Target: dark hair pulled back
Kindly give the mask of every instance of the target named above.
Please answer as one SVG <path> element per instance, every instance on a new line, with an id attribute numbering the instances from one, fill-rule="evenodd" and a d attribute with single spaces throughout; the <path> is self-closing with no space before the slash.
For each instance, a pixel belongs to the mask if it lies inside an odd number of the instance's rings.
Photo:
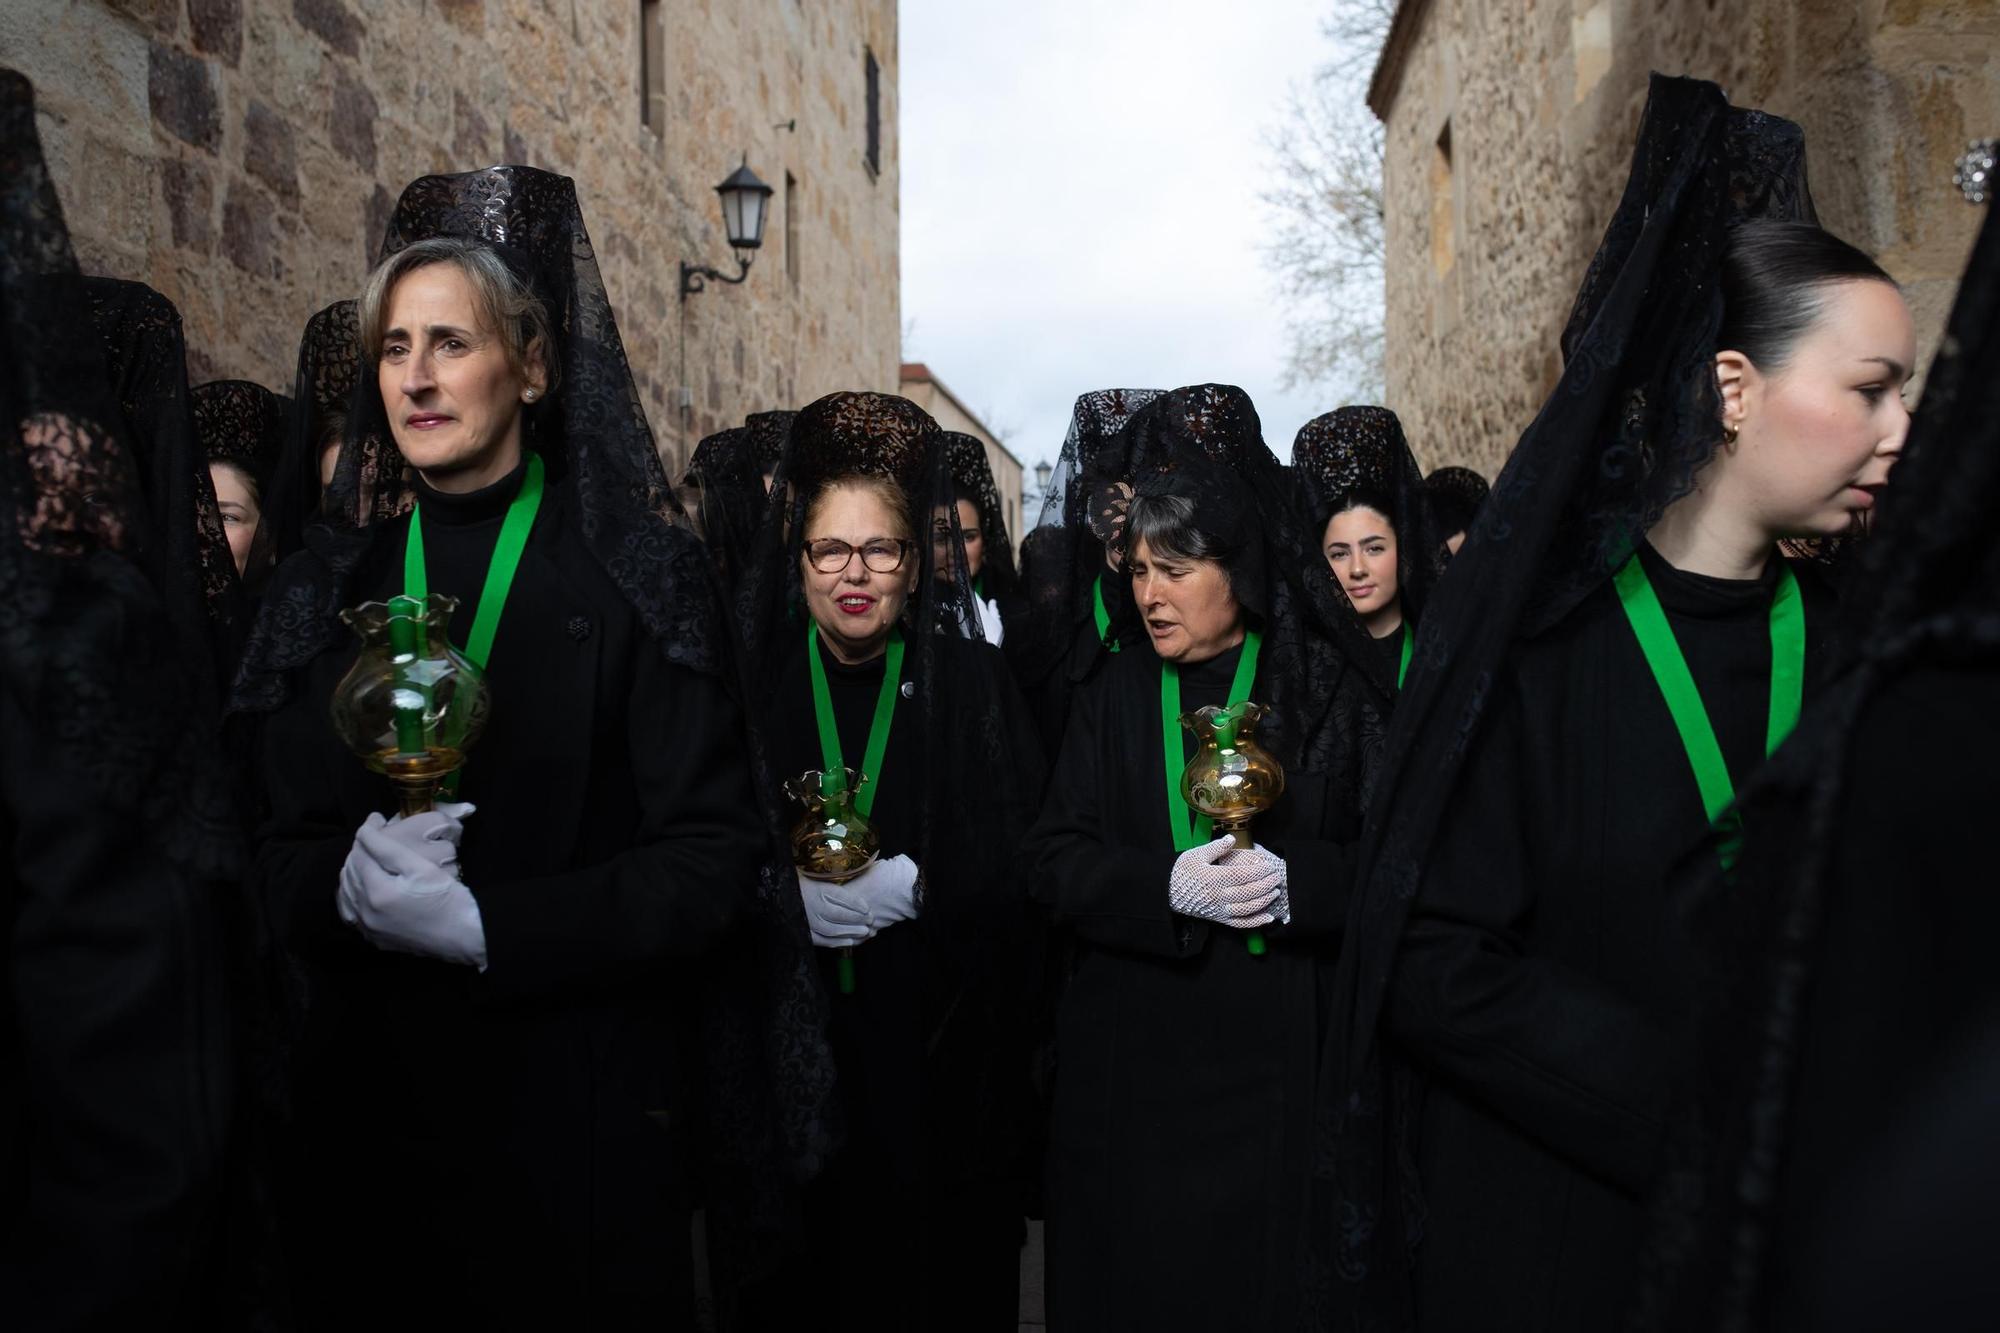
<path id="1" fill-rule="evenodd" d="M 1753 219 L 1731 229 L 1721 266 L 1723 314 L 1716 350 L 1736 350 L 1765 372 L 1780 369 L 1788 362 L 1798 342 L 1822 314 L 1829 284 L 1857 280 L 1895 282 L 1869 255 L 1812 223 Z"/>

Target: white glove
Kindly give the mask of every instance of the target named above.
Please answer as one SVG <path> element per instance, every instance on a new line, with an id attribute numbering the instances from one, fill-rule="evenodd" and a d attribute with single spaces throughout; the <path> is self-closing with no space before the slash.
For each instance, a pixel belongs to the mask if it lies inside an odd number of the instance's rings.
<path id="1" fill-rule="evenodd" d="M 820 947 L 851 947 L 868 939 L 887 926 L 916 916 L 917 865 L 909 857 L 901 855 L 879 861 L 843 885 L 800 878 L 801 893 L 814 944 Z"/>
<path id="2" fill-rule="evenodd" d="M 800 876 L 798 882 L 813 944 L 823 948 L 851 947 L 865 941 L 875 932 L 868 925 L 865 911 L 842 894 L 845 886 Z"/>
<path id="3" fill-rule="evenodd" d="M 979 598 L 975 595 L 974 601 L 984 639 L 987 643 L 998 646 L 1002 643 L 1004 630 L 998 605 L 996 600 Z"/>
<path id="4" fill-rule="evenodd" d="M 482 921 L 476 901 L 457 875 L 457 846 L 463 831 L 462 821 L 474 808 L 468 804 L 449 804 L 410 819 L 385 820 L 379 813 L 371 814 L 359 830 L 341 875 L 338 904 L 341 916 L 376 947 L 485 968 L 487 955 Z"/>
<path id="5" fill-rule="evenodd" d="M 920 873 L 916 863 L 905 854 L 877 861 L 860 875 L 840 886 L 841 897 L 863 912 L 872 933 L 898 922 L 913 919 L 917 914 L 916 888 Z"/>
<path id="6" fill-rule="evenodd" d="M 1173 911 L 1239 929 L 1251 929 L 1290 919 L 1285 871 L 1283 860 L 1259 846 L 1244 852 L 1235 848 L 1233 839 L 1226 835 L 1178 856 L 1170 876 L 1169 899 Z"/>

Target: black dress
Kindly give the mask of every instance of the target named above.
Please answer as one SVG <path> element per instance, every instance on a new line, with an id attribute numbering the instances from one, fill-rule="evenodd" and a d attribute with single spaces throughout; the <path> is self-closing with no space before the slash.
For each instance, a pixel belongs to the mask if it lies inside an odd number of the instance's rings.
<path id="1" fill-rule="evenodd" d="M 882 838 L 882 858 L 909 854 L 923 873 L 920 916 L 888 927 L 854 950 L 855 991 L 838 993 L 835 951 L 820 949 L 847 1140 L 805 1195 L 805 1252 L 793 1266 L 793 1278 L 756 1299 L 755 1326 L 870 1330 L 1013 1329 L 1017 1323 L 1028 1069 L 1025 1029 L 1030 934 L 1018 843 L 1032 813 L 1040 767 L 1026 713 L 997 647 L 947 634 L 934 637 L 936 688 L 927 692 L 912 643 L 869 818 Z M 802 630 L 762 723 L 780 779 L 823 768 Z M 822 652 L 844 762 L 861 766 L 886 659 L 848 667 Z M 970 732 L 997 730 L 1027 778 L 1013 782 L 974 763 Z M 922 701 L 935 697 L 936 748 L 929 746 Z M 976 807 L 983 813 L 963 821 L 949 813 Z"/>
<path id="2" fill-rule="evenodd" d="M 1321 1036 L 1322 991 L 1347 906 L 1347 845 L 1356 834 L 1351 808 L 1321 775 L 1290 770 L 1280 804 L 1252 824 L 1253 837 L 1286 861 L 1293 922 L 1265 929 L 1269 952 L 1252 957 L 1243 934 L 1170 911 L 1168 881 L 1177 856 L 1165 809 L 1158 657 L 1141 644 L 1113 655 L 1075 697 L 1061 756 L 1031 842 L 1034 892 L 1071 940 L 1071 963 L 1058 1006 L 1054 1104 L 1048 1165 L 1047 1292 L 1050 1327 L 1079 1330 L 1291 1327 L 1305 1235 L 1307 1129 Z M 1241 648 L 1181 672 L 1183 710 L 1224 703 Z"/>
<path id="3" fill-rule="evenodd" d="M 445 1327 L 688 1327 L 693 1319 L 688 1200 L 688 977 L 737 918 L 765 846 L 734 705 L 716 681 L 671 664 L 581 539 L 562 484 L 550 484 L 512 587 L 487 670 L 493 713 L 464 770 L 460 797 L 480 807 L 467 821 L 460 863 L 483 920 L 490 965 L 483 971 L 374 949 L 336 916 L 336 881 L 357 827 L 371 810 L 394 810 L 393 790 L 341 746 L 327 720 L 329 694 L 356 656 L 351 646 L 321 653 L 263 730 L 271 816 L 260 837 L 256 878 L 277 931 L 306 969 L 310 995 L 298 1052 L 285 1213 L 298 1308 L 314 1327 L 353 1328 L 386 1316 Z M 460 596 L 452 638 L 464 642 L 502 520 L 523 471 L 465 497 L 420 490 L 430 589 Z M 379 524 L 354 576 L 358 600 L 401 590 L 406 517 Z"/>
<path id="4" fill-rule="evenodd" d="M 1604 584 L 1554 629 L 1517 649 L 1462 773 L 1446 825 L 1411 913 L 1389 998 L 1389 1028 L 1410 1060 L 1431 1076 L 1416 1145 L 1428 1220 L 1417 1263 L 1418 1327 L 1428 1330 L 1601 1330 L 1617 1327 L 1636 1276 L 1648 1189 L 1659 1166 L 1667 1118 L 1688 1077 L 1689 962 L 1666 893 L 1675 863 L 1700 848 L 1707 826 L 1688 757 L 1614 591 Z M 1737 786 L 1763 761 L 1772 653 L 1768 618 L 1778 563 L 1757 581 L 1722 581 L 1676 570 L 1643 545 L 1639 552 L 1692 673 Z M 1832 618 L 1823 586 L 1801 566 L 1810 680 Z"/>

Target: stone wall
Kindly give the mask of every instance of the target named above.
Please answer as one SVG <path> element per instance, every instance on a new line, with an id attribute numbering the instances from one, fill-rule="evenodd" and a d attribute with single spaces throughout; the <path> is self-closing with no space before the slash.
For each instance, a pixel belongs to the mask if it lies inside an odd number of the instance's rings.
<path id="1" fill-rule="evenodd" d="M 182 309 L 194 378 L 238 376 L 289 389 L 300 329 L 313 310 L 358 291 L 400 188 L 416 176 L 514 161 L 573 175 L 652 425 L 670 465 L 683 461 L 695 440 L 753 411 L 794 405 L 839 388 L 895 389 L 900 360 L 896 0 L 9 0 L 0 6 L 0 60 L 35 81 L 44 141 L 77 247 L 88 270 L 150 282 Z M 683 304 L 677 295 L 680 259 L 734 271 L 713 188 L 744 156 L 775 193 L 764 246 L 743 286 L 712 285 Z M 880 153 L 867 163 L 866 61 L 879 65 Z"/>
<path id="2" fill-rule="evenodd" d="M 1514 0 L 1405 0 L 1369 99 L 1386 124 L 1387 391 L 1426 467 L 1460 462 L 1493 476 L 1558 377 L 1557 339 L 1580 279 L 1622 189 L 1651 70 L 1715 79 L 1738 105 L 1759 106 L 1798 121 L 1806 132 L 1815 197 L 1823 224 L 1878 258 L 1905 286 L 1917 320 L 1922 364 L 1929 359 L 1980 217 L 1950 185 L 1951 164 L 1969 138 L 2000 132 L 2000 0 Z"/>

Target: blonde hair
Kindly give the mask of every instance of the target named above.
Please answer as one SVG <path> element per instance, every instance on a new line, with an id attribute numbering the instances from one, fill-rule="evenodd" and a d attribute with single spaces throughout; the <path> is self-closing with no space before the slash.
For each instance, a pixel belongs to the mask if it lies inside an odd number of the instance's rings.
<path id="1" fill-rule="evenodd" d="M 524 379 L 528 375 L 530 351 L 539 351 L 545 392 L 555 388 L 557 373 L 550 316 L 546 304 L 491 246 L 455 236 L 417 241 L 382 261 L 369 276 L 359 303 L 358 320 L 366 362 L 380 362 L 388 314 L 389 299 L 397 282 L 412 272 L 438 263 L 455 266 L 469 282 L 482 326 L 498 335 L 509 363 Z"/>
<path id="2" fill-rule="evenodd" d="M 915 541 L 915 529 L 911 516 L 913 507 L 907 492 L 899 482 L 887 475 L 855 472 L 831 477 L 819 483 L 812 493 L 805 508 L 801 532 L 808 528 L 833 491 L 840 489 L 853 489 L 873 493 L 888 509 L 901 531 L 892 535 L 901 540 Z"/>

